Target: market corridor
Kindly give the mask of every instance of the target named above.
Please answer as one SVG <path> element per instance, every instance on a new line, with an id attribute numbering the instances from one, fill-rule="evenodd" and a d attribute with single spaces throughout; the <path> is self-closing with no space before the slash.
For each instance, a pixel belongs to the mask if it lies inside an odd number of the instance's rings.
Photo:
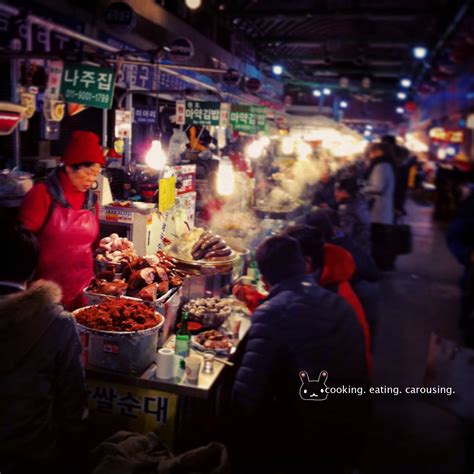
<path id="1" fill-rule="evenodd" d="M 459 294 L 457 284 L 462 269 L 449 253 L 444 240 L 445 229 L 431 220 L 432 208 L 419 206 L 410 200 L 406 222 L 411 224 L 414 238 L 414 250 L 412 254 L 397 259 L 396 271 L 384 274 L 381 286 L 379 319 L 375 337 L 374 366 L 374 386 L 420 386 L 423 380 L 430 333 L 434 332 L 443 337 L 459 341 L 457 322 L 459 311 Z M 447 473 L 451 474 L 464 472 L 465 442 L 462 423 L 454 416 L 413 396 L 401 397 L 388 396 L 375 398 L 374 414 L 365 460 L 368 468 L 363 472 L 386 473 Z"/>

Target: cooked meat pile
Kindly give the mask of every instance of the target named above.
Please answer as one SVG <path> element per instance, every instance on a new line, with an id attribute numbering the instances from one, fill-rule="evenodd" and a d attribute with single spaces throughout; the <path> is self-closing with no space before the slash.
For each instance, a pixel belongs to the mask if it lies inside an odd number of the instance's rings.
<path id="1" fill-rule="evenodd" d="M 78 310 L 75 316 L 78 323 L 90 329 L 119 332 L 130 332 L 142 330 L 154 327 L 161 322 L 162 317 L 146 304 L 129 300 L 119 299 L 109 299 L 97 305 Z"/>

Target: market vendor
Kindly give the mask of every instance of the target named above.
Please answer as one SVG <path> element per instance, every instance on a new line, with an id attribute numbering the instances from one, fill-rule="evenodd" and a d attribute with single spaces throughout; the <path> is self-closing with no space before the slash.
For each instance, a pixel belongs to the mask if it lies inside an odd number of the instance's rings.
<path id="1" fill-rule="evenodd" d="M 69 310 L 73 310 L 84 305 L 83 289 L 87 286 L 93 276 L 93 264 L 92 247 L 98 236 L 99 230 L 96 196 L 91 190 L 105 163 L 103 152 L 99 144 L 99 138 L 95 133 L 84 131 L 75 131 L 66 147 L 61 165 L 47 178 L 46 182 L 35 185 L 25 198 L 20 209 L 19 219 L 28 229 L 37 235 L 40 245 L 40 260 L 35 277 L 54 281 L 62 287 L 63 295 L 62 304 Z"/>

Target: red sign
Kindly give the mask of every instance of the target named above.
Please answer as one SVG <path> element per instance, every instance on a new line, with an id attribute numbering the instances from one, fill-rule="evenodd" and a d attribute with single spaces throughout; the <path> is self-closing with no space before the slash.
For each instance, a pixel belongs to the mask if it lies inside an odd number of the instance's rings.
<path id="1" fill-rule="evenodd" d="M 12 112 L 0 112 L 0 135 L 7 135 L 13 132 L 14 129 L 21 119 L 20 114 Z"/>

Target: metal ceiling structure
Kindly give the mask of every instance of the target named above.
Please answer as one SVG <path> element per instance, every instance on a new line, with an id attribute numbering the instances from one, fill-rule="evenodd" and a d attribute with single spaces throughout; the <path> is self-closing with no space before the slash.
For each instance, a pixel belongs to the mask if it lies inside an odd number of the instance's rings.
<path id="1" fill-rule="evenodd" d="M 270 73 L 272 64 L 281 64 L 284 69 L 282 79 L 299 102 L 315 103 L 311 93 L 312 89 L 328 87 L 342 96 L 343 100 L 355 98 L 363 108 L 382 102 L 390 106 L 391 114 L 396 118 L 397 95 L 401 78 L 409 77 L 414 85 L 408 93 L 409 100 L 417 94 L 416 89 L 426 76 L 430 76 L 432 67 L 446 54 L 446 45 L 464 20 L 472 14 L 472 0 L 300 0 L 296 1 L 272 0 L 207 0 L 207 8 L 221 12 L 233 29 L 243 35 L 255 48 L 261 67 Z M 420 61 L 413 57 L 412 49 L 416 46 L 425 46 L 428 50 L 427 59 Z"/>

